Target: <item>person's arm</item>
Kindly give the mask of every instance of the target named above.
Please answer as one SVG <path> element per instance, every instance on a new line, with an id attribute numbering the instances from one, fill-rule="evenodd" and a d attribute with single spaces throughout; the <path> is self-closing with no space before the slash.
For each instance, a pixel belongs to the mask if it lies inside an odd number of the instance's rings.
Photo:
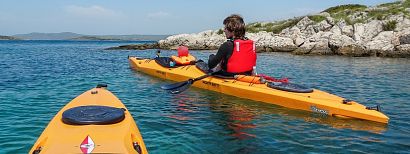
<path id="1" fill-rule="evenodd" d="M 228 42 L 225 42 L 220 46 L 216 55 L 211 54 L 208 60 L 208 65 L 210 69 L 214 68 L 215 67 L 226 57 L 228 53 L 232 51 L 233 49 L 232 43 Z"/>

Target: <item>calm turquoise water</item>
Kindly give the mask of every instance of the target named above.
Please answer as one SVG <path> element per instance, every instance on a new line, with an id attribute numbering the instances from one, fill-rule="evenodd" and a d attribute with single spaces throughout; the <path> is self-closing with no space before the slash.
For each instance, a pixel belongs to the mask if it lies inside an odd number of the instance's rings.
<path id="1" fill-rule="evenodd" d="M 104 48 L 114 46 L 139 42 L 61 41 L 0 41 L 0 153 L 26 153 L 54 115 L 67 103 L 78 95 L 100 83 L 107 83 L 111 91 L 119 97 L 132 113 L 141 131 L 150 153 L 291 153 L 295 152 L 342 153 L 410 153 L 410 59 L 368 58 L 351 58 L 335 56 L 297 56 L 279 53 L 259 54 L 258 71 L 276 77 L 290 77 L 291 81 L 333 93 L 346 98 L 352 99 L 369 106 L 380 104 L 384 113 L 390 117 L 390 123 L 386 125 L 360 120 L 349 120 L 323 116 L 308 112 L 289 109 L 194 88 L 178 95 L 171 95 L 161 90 L 160 86 L 171 82 L 132 71 L 128 66 L 127 55 L 134 55 L 145 57 L 154 57 L 156 50 L 132 51 L 105 51 Z M 195 56 L 206 60 L 211 51 L 191 51 Z M 163 51 L 163 55 L 171 55 L 175 51 Z"/>

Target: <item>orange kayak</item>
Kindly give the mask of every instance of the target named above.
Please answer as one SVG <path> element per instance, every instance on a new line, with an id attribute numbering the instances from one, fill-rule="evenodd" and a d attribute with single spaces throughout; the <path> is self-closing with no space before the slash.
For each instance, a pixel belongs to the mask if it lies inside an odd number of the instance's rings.
<path id="1" fill-rule="evenodd" d="M 289 90 L 281 87 L 281 84 L 276 85 L 276 83 L 269 82 L 265 83 L 255 84 L 235 79 L 229 79 L 210 76 L 193 83 L 193 86 L 200 88 L 205 89 L 243 98 L 281 106 L 294 109 L 298 109 L 326 115 L 348 118 L 354 118 L 384 123 L 388 123 L 389 119 L 386 115 L 380 112 L 379 108 L 370 108 L 356 102 L 316 89 L 311 89 L 308 91 L 301 91 L 303 92 Z M 206 74 L 198 67 L 194 65 L 190 65 L 175 67 L 165 67 L 155 60 L 129 56 L 128 60 L 131 68 L 144 73 L 161 78 L 180 82 L 200 77 Z"/>
<path id="2" fill-rule="evenodd" d="M 148 153 L 142 137 L 136 124 L 130 113 L 117 97 L 107 90 L 105 85 L 100 85 L 87 91 L 75 98 L 60 110 L 50 122 L 33 146 L 29 153 L 79 153 L 140 153 L 144 154 Z"/>

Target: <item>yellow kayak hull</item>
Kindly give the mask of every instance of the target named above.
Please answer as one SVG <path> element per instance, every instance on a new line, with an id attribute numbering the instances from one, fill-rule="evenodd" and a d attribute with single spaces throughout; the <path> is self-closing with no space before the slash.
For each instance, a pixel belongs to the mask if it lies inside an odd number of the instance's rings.
<path id="1" fill-rule="evenodd" d="M 270 88 L 265 84 L 251 84 L 246 82 L 236 81 L 233 79 L 224 79 L 213 77 L 209 77 L 193 83 L 193 86 L 234 96 L 281 106 L 294 109 L 298 109 L 308 111 L 334 116 L 348 118 L 354 118 L 373 121 L 383 123 L 388 123 L 389 119 L 388 117 L 379 111 L 366 109 L 366 106 L 353 101 L 347 103 L 343 103 L 344 98 L 322 91 L 315 89 L 310 93 L 297 93 L 284 91 Z M 155 60 L 135 57 L 130 56 L 128 59 L 131 68 L 144 73 L 161 78 L 176 81 L 184 81 L 202 76 L 205 74 L 194 65 L 190 65 L 173 68 L 165 68 L 155 62 Z"/>
<path id="2" fill-rule="evenodd" d="M 146 154 L 147 152 L 144 142 L 137 126 L 133 118 L 122 102 L 114 95 L 109 91 L 104 88 L 94 88 L 85 92 L 74 99 L 61 109 L 50 122 L 32 148 L 29 153 L 48 153 L 52 154 L 61 153 L 84 153 L 84 148 L 83 141 L 91 139 L 94 144 L 94 147 L 88 147 L 88 152 L 95 153 L 139 153 L 134 148 L 135 145 L 139 145 L 141 153 Z M 125 109 L 125 118 L 120 122 L 114 124 L 102 125 L 69 125 L 62 122 L 62 116 L 63 112 L 71 108 L 81 106 L 87 106 L 92 105 L 106 106 Z"/>

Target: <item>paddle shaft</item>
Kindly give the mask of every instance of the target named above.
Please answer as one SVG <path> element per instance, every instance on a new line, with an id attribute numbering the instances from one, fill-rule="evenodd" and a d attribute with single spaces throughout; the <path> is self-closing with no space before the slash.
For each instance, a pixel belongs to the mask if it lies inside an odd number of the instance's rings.
<path id="1" fill-rule="evenodd" d="M 175 94 L 181 93 L 182 92 L 189 88 L 195 81 L 201 80 L 208 77 L 213 75 L 216 72 L 212 72 L 196 78 L 181 82 L 172 84 L 167 86 L 162 87 L 162 89 L 169 90 L 170 90 L 170 93 Z"/>
<path id="2" fill-rule="evenodd" d="M 214 74 L 214 72 L 210 73 L 209 73 L 199 77 L 192 79 L 192 83 L 193 82 L 200 80 L 201 80 L 210 76 Z"/>

